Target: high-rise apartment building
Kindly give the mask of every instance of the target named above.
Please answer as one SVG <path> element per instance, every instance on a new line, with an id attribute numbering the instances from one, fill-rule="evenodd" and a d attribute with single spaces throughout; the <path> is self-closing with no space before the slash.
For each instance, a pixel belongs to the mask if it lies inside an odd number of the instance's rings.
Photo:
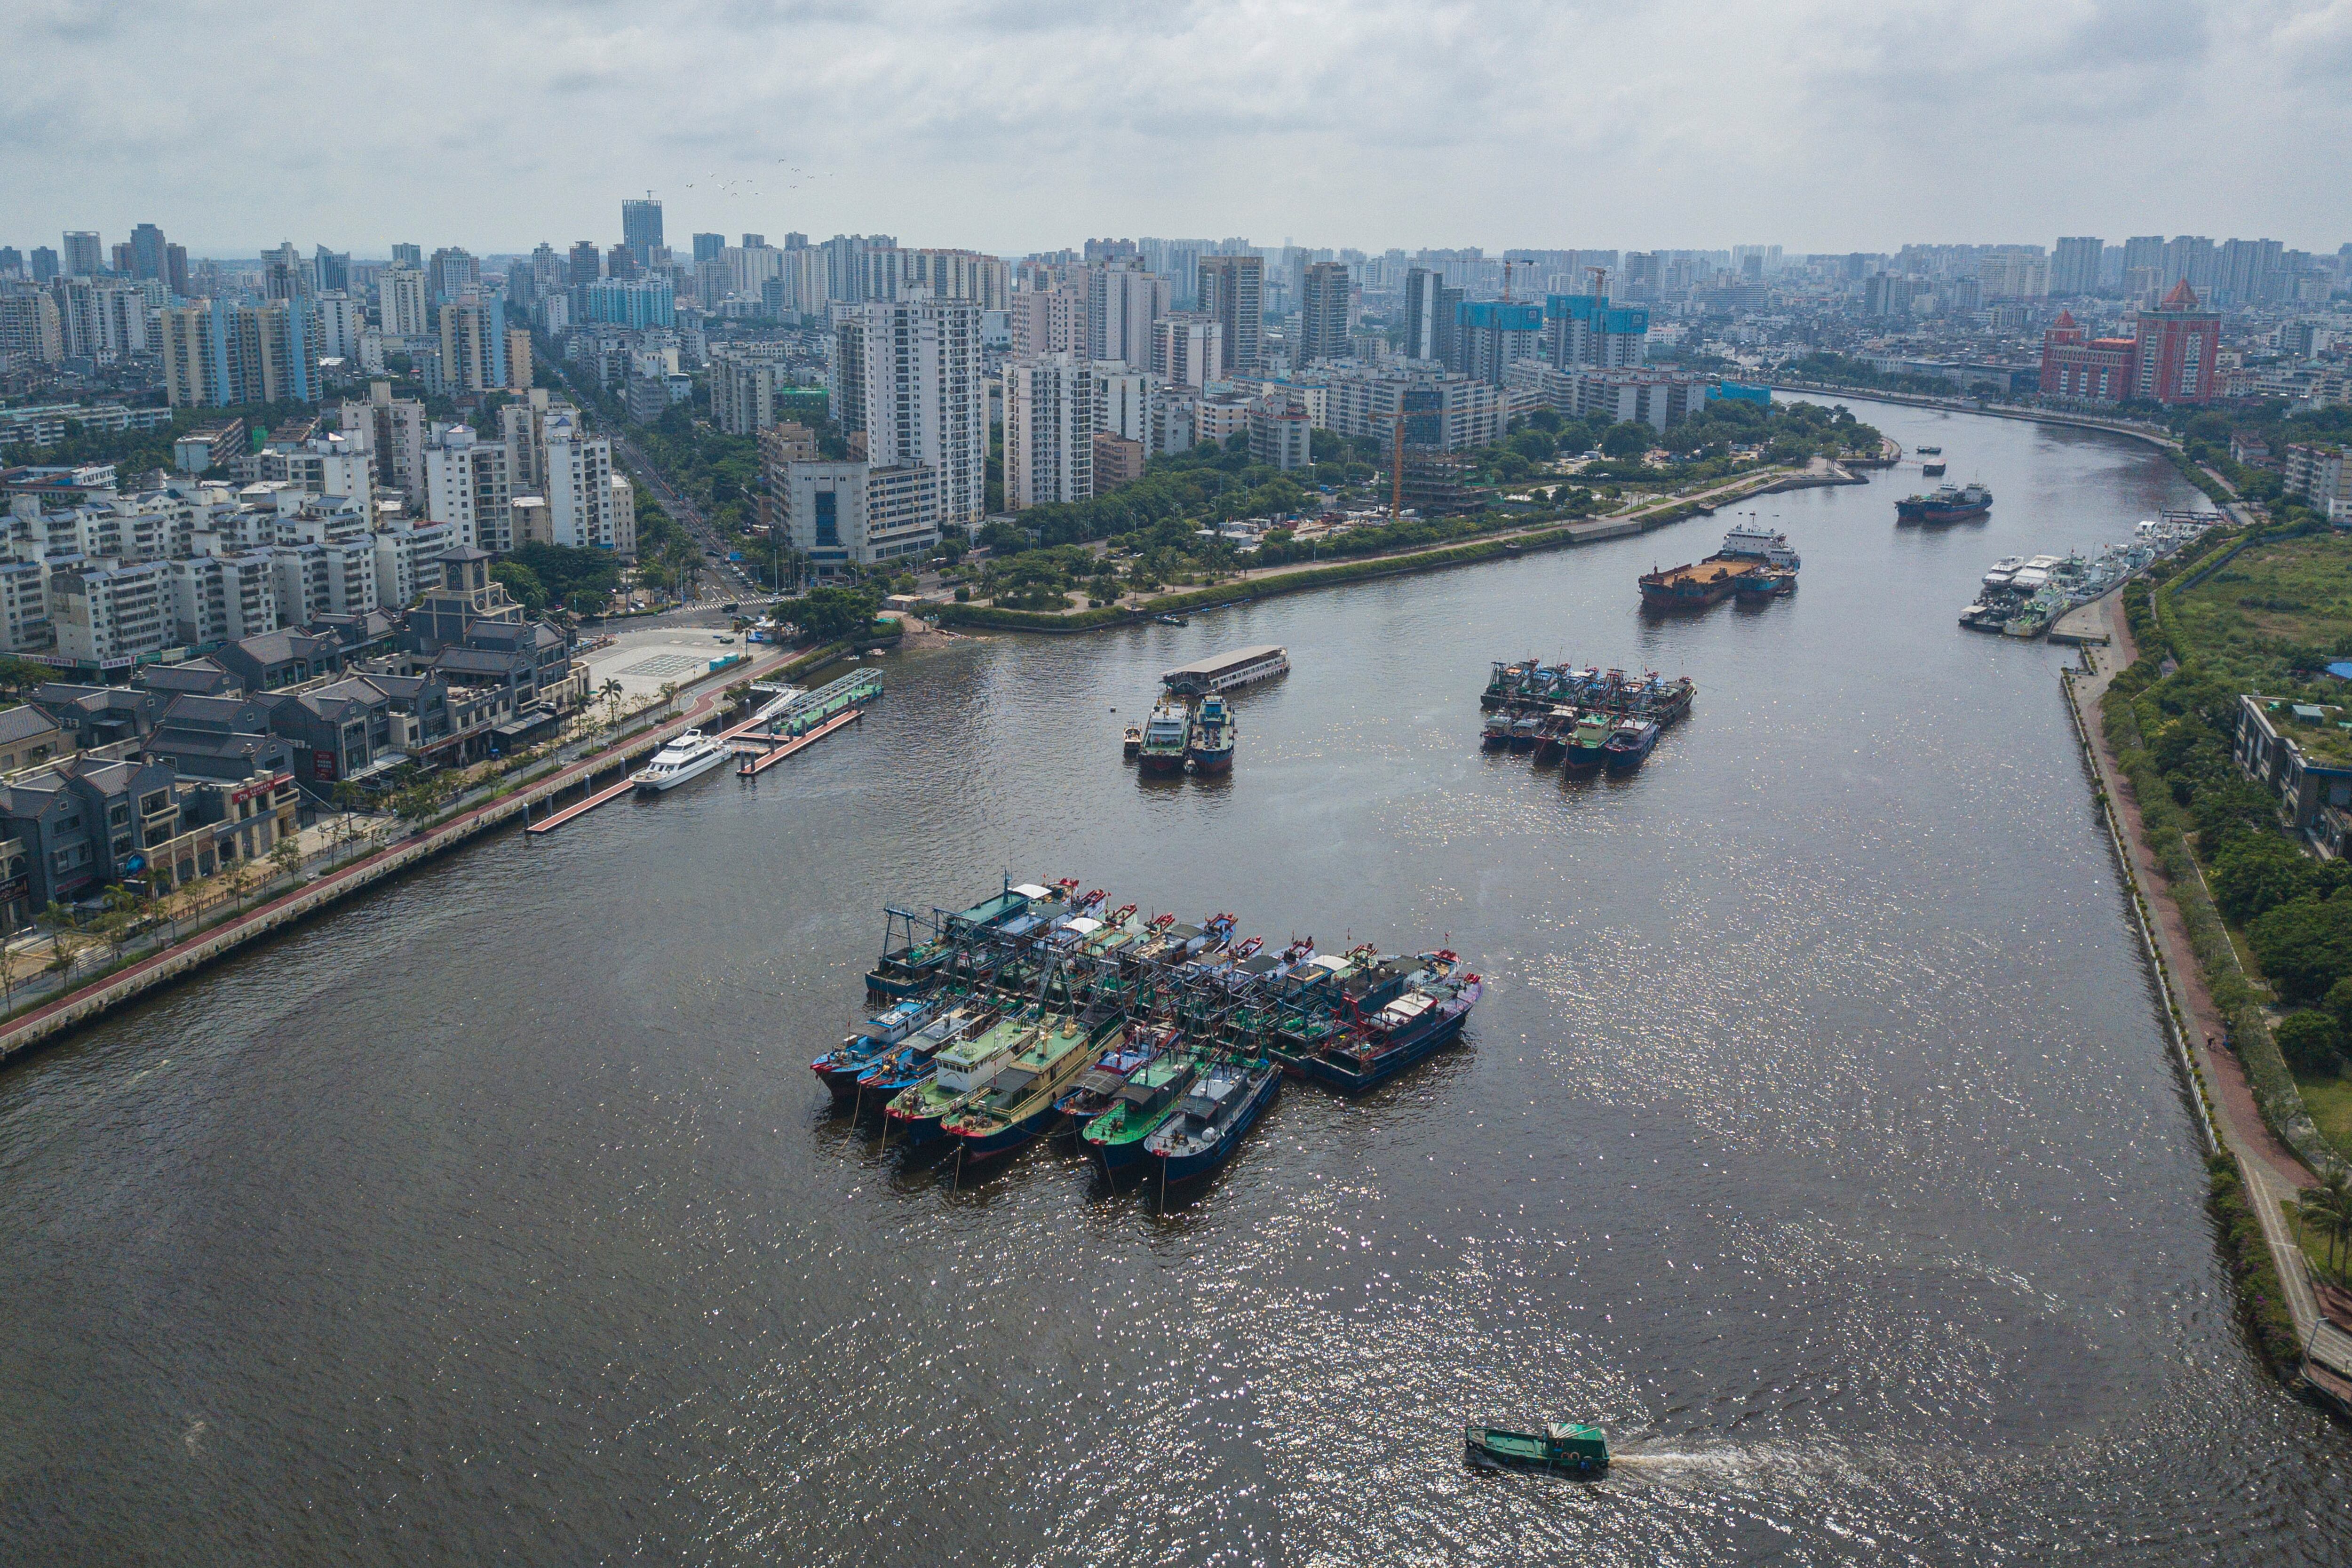
<path id="1" fill-rule="evenodd" d="M 2104 247 L 2102 239 L 2096 237 L 2063 237 L 2057 240 L 2051 265 L 2049 292 L 2053 297 L 2077 298 L 2096 292 Z"/>
<path id="2" fill-rule="evenodd" d="M 1098 409 L 1094 365 L 1070 353 L 1010 360 L 1003 363 L 1003 485 L 1006 508 L 1020 511 L 1040 504 L 1083 501 L 1094 495 L 1092 459 Z"/>
<path id="3" fill-rule="evenodd" d="M 61 316 L 53 295 L 44 290 L 17 294 L 0 294 L 0 364 L 58 363 L 66 356 Z"/>
<path id="4" fill-rule="evenodd" d="M 292 300 L 313 292 L 311 273 L 290 242 L 283 242 L 280 247 L 263 254 L 264 293 L 269 300 Z"/>
<path id="5" fill-rule="evenodd" d="M 503 443 L 481 440 L 468 425 L 435 425 L 430 429 L 425 447 L 425 482 L 424 506 L 428 521 L 454 524 L 459 544 L 500 552 L 510 552 L 520 542 L 512 536 L 511 506 L 514 492 L 509 447 Z"/>
<path id="6" fill-rule="evenodd" d="M 131 238 L 131 276 L 138 279 L 166 279 L 165 237 L 160 228 L 152 223 L 142 223 L 134 227 Z"/>
<path id="7" fill-rule="evenodd" d="M 350 285 L 351 258 L 349 253 L 337 253 L 321 245 L 315 247 L 311 266 L 316 288 L 319 292 L 339 291 L 348 293 Z"/>
<path id="8" fill-rule="evenodd" d="M 436 306 L 441 302 L 457 298 L 469 289 L 478 289 L 480 281 L 479 261 L 461 247 L 443 247 L 435 251 L 425 269 L 428 304 Z"/>
<path id="9" fill-rule="evenodd" d="M 2221 323 L 2220 312 L 2204 308 L 2187 279 L 2177 281 L 2156 310 L 2141 311 L 2135 320 L 2134 395 L 2165 404 L 2200 404 L 2211 401 L 2217 394 Z"/>
<path id="10" fill-rule="evenodd" d="M 321 357 L 354 358 L 358 353 L 362 336 L 365 329 L 364 311 L 360 303 L 344 291 L 321 292 L 314 301 L 319 312 L 321 333 L 320 350 Z"/>
<path id="11" fill-rule="evenodd" d="M 1010 353 L 1016 357 L 1035 357 L 1055 353 L 1086 352 L 1089 336 L 1087 296 L 1084 288 L 1076 281 L 1040 282 L 1033 277 L 1028 285 L 1013 293 L 1006 314 Z"/>
<path id="12" fill-rule="evenodd" d="M 664 247 L 662 204 L 648 195 L 646 198 L 625 200 L 622 205 L 623 242 L 640 268 L 651 267 L 656 259 L 655 253 Z"/>
<path id="13" fill-rule="evenodd" d="M 637 279 L 607 279 L 585 286 L 582 291 L 586 321 L 638 329 L 673 327 L 676 323 L 674 289 L 667 275 Z"/>
<path id="14" fill-rule="evenodd" d="M 427 309 L 425 276 L 421 270 L 394 265 L 378 274 L 379 318 L 382 331 L 388 336 L 402 338 L 424 337 L 432 330 Z"/>
<path id="15" fill-rule="evenodd" d="M 224 298 L 204 304 L 169 308 L 161 312 L 163 377 L 171 405 L 228 405 L 256 402 L 315 401 L 320 393 L 317 363 L 321 334 L 316 305 L 309 300 L 273 300 L 258 306 L 233 304 Z"/>
<path id="16" fill-rule="evenodd" d="M 708 366 L 712 423 L 725 434 L 754 437 L 778 422 L 778 389 L 793 384 L 788 363 L 775 356 L 713 349 Z"/>
<path id="17" fill-rule="evenodd" d="M 1222 324 L 1213 318 L 1195 312 L 1169 313 L 1153 323 L 1153 348 L 1150 366 L 1152 374 L 1166 384 L 1201 388 L 1224 377 Z"/>
<path id="18" fill-rule="evenodd" d="M 92 231 L 68 231 L 63 236 L 63 272 L 68 277 L 94 277 L 105 270 L 102 247 L 99 234 Z"/>
<path id="19" fill-rule="evenodd" d="M 726 241 L 723 233 L 695 233 L 692 237 L 692 260 L 697 265 L 716 259 L 726 247 Z"/>
<path id="20" fill-rule="evenodd" d="M 1120 361 L 1139 370 L 1148 367 L 1152 354 L 1152 324 L 1169 310 L 1171 294 L 1168 281 L 1142 268 L 1138 262 L 1082 268 L 1080 273 L 1086 286 L 1085 356 L 1098 361 Z"/>
<path id="21" fill-rule="evenodd" d="M 190 277 L 187 253 L 184 246 L 175 243 L 170 243 L 165 246 L 165 279 L 171 295 L 175 298 L 186 298 L 190 293 Z"/>
<path id="22" fill-rule="evenodd" d="M 602 256 L 594 241 L 583 239 L 574 243 L 569 252 L 569 285 L 577 289 L 594 282 L 603 276 Z"/>
<path id="23" fill-rule="evenodd" d="M 576 410 L 559 405 L 543 416 L 544 491 L 553 543 L 619 550 L 614 510 L 614 479 L 609 439 L 589 435 Z"/>
<path id="24" fill-rule="evenodd" d="M 1198 301 L 1201 311 L 1215 319 L 1222 326 L 1228 373 L 1238 377 L 1258 374 L 1263 362 L 1264 258 L 1255 255 L 1203 255 L 1199 261 Z"/>
<path id="25" fill-rule="evenodd" d="M 1349 356 L 1349 330 L 1350 283 L 1349 265 L 1341 261 L 1307 263 L 1303 271 L 1300 294 L 1298 342 L 1292 357 L 1294 368 L 1318 361 L 1344 358 Z"/>
<path id="26" fill-rule="evenodd" d="M 1545 360 L 1556 368 L 1622 368 L 1643 363 L 1650 315 L 1645 307 L 1613 305 L 1604 294 L 1549 295 L 1545 301 Z"/>
<path id="27" fill-rule="evenodd" d="M 391 265 L 404 267 L 420 271 L 424 270 L 424 254 L 421 246 L 408 243 L 394 243 L 390 247 Z"/>
<path id="28" fill-rule="evenodd" d="M 1535 302 L 1465 301 L 1459 309 L 1458 333 L 1462 372 L 1473 379 L 1496 387 L 1505 384 L 1508 366 L 1520 360 L 1538 356 L 1542 349 L 1545 309 Z"/>
<path id="29" fill-rule="evenodd" d="M 1456 359 L 1455 343 L 1462 289 L 1444 285 L 1442 273 L 1431 268 L 1412 268 L 1406 275 L 1403 357 L 1450 366 Z"/>
<path id="30" fill-rule="evenodd" d="M 985 468 L 988 443 L 987 402 L 981 381 L 981 309 L 972 302 L 914 298 L 835 308 L 833 381 L 838 417 L 845 429 L 865 432 L 867 459 L 879 468 L 919 464 L 934 470 L 940 525 L 976 525 L 985 514 Z"/>
<path id="31" fill-rule="evenodd" d="M 469 293 L 438 308 L 443 380 L 451 395 L 464 396 L 505 388 L 508 384 L 506 326 L 502 296 Z"/>
<path id="32" fill-rule="evenodd" d="M 49 282 L 60 275 L 61 264 L 58 253 L 56 249 L 45 246 L 33 247 L 29 255 L 30 277 L 35 283 Z"/>
<path id="33" fill-rule="evenodd" d="M 413 506 L 422 508 L 425 479 L 425 451 L 429 427 L 423 403 L 414 399 L 393 397 L 389 382 L 372 382 L 368 401 L 347 400 L 341 405 L 337 427 L 363 449 L 373 462 L 378 489 L 403 496 Z"/>

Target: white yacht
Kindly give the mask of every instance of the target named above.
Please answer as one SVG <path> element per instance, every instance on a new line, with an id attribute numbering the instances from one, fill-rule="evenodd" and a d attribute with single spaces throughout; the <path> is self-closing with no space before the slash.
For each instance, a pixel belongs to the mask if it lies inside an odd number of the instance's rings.
<path id="1" fill-rule="evenodd" d="M 633 779 L 640 794 L 663 792 L 718 767 L 729 758 L 732 750 L 725 743 L 697 730 L 688 730 L 667 742 Z"/>

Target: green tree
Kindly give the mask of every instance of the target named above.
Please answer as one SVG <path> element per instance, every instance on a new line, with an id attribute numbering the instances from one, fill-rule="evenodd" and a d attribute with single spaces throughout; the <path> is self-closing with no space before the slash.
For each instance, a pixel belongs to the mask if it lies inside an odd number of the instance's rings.
<path id="1" fill-rule="evenodd" d="M 2306 1002 L 2324 997 L 2337 980 L 2352 974 L 2352 899 L 2323 900 L 2306 896 L 2271 910 L 2250 923 L 2247 935 L 2265 973 L 2288 1002 Z"/>
<path id="2" fill-rule="evenodd" d="M 835 641 L 861 635 L 871 623 L 879 597 L 863 589 L 828 586 L 813 589 L 793 612 L 793 617 L 803 630 L 821 641 Z"/>
<path id="3" fill-rule="evenodd" d="M 2294 1205 L 2297 1219 L 2306 1229 L 2326 1239 L 2328 1264 L 2341 1278 L 2340 1249 L 2347 1240 L 2352 1240 L 2352 1176 L 2339 1171 L 2326 1176 L 2318 1186 L 2305 1190 Z"/>
<path id="4" fill-rule="evenodd" d="M 526 615 L 536 617 L 545 611 L 549 599 L 548 589 L 532 568 L 510 560 L 495 563 L 489 570 L 492 579 L 505 586 L 510 596 L 522 605 Z"/>
<path id="5" fill-rule="evenodd" d="M 1648 426 L 1632 422 L 1622 422 L 1610 426 L 1601 439 L 1600 448 L 1606 457 L 1621 459 L 1637 458 L 1645 453 L 1652 446 L 1653 433 Z"/>
<path id="6" fill-rule="evenodd" d="M 2306 1009 L 2289 1014 L 2274 1029 L 2274 1037 L 2283 1057 L 2296 1073 L 2313 1077 L 2333 1077 L 2341 1070 L 2343 1037 L 2335 1019 L 2324 1011 Z"/>

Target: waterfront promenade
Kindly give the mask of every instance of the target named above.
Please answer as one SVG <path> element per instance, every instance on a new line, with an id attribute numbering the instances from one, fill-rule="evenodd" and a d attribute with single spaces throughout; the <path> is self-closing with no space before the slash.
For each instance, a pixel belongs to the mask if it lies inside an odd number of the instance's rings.
<path id="1" fill-rule="evenodd" d="M 230 918 L 171 943 L 12 1018 L 0 1030 L 0 1063 L 59 1037 L 163 984 L 167 984 L 281 928 L 299 922 L 330 905 L 510 820 L 528 817 L 533 807 L 616 767 L 714 713 L 730 685 L 761 679 L 810 656 L 806 650 L 779 650 L 709 674 L 686 690 L 700 688 L 688 701 L 683 689 L 677 716 L 629 733 L 522 786 L 499 793 L 504 782 L 490 785 L 491 796 L 472 806 L 460 805 L 439 822 L 310 879 Z"/>
<path id="2" fill-rule="evenodd" d="M 2075 613 L 2095 624 L 2083 629 L 2105 640 L 2084 645 L 2084 668 L 2063 682 L 2096 784 L 2112 805 L 2117 848 L 2125 857 L 2127 875 L 2145 899 L 2147 932 L 2156 949 L 2160 980 L 2184 1022 L 2179 1037 L 2204 1087 L 2192 1080 L 2214 1137 L 2244 1173 L 2244 1190 L 2270 1248 L 2305 1361 L 2305 1375 L 2341 1403 L 2352 1400 L 2352 1339 L 2322 1317 L 2288 1208 L 2315 1179 L 2307 1166 L 2276 1137 L 2263 1118 L 2238 1057 L 2205 1045 L 2227 1037 L 2228 1025 L 2210 995 L 2168 879 L 2147 838 L 2130 779 L 2123 773 L 2100 721 L 2099 701 L 2116 674 L 2138 658 L 2121 596 L 2139 584 L 2128 584 Z"/>

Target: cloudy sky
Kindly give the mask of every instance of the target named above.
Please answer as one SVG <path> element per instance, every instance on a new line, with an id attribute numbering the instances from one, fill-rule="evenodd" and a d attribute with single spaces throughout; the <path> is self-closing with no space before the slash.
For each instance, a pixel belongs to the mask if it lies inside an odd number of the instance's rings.
<path id="1" fill-rule="evenodd" d="M 1013 253 L 1076 244 L 1088 235 L 1227 236 L 1323 246 L 1714 247 L 1762 242 L 1804 250 L 1891 249 L 1909 241 L 2051 242 L 2059 233 L 2257 235 L 2327 251 L 2352 238 L 2352 0 L 431 0 L 334 7 L 263 0 L 11 0 L 0 71 L 0 244 L 57 244 L 64 228 L 96 228 L 110 244 L 149 219 L 199 255 L 249 255 L 281 237 L 380 257 L 394 239 L 490 251 L 617 236 L 621 196 L 654 190 L 674 246 L 694 230 L 864 232 Z"/>

